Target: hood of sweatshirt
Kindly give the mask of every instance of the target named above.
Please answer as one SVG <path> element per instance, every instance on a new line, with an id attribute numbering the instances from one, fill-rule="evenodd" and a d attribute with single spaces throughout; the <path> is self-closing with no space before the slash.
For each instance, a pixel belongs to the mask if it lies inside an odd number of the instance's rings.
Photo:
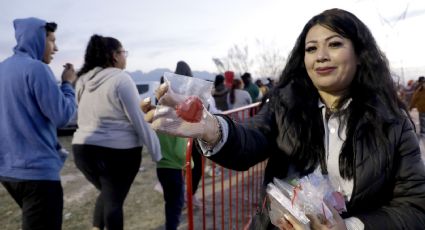
<path id="1" fill-rule="evenodd" d="M 94 91 L 105 82 L 109 79 L 115 76 L 123 71 L 124 70 L 122 70 L 118 68 L 106 68 L 96 67 L 80 77 L 86 90 L 90 92 Z"/>
<path id="2" fill-rule="evenodd" d="M 15 36 L 17 44 L 14 48 L 14 53 L 24 53 L 28 54 L 32 58 L 38 60 L 42 60 L 44 54 L 46 35 L 46 28 L 45 30 L 46 21 L 36 18 L 26 18 L 24 19 L 15 19 L 13 23 L 15 30 Z"/>

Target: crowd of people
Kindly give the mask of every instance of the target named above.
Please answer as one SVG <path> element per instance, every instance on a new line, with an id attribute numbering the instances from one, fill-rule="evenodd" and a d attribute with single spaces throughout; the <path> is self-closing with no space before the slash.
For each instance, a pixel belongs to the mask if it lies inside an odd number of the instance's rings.
<path id="1" fill-rule="evenodd" d="M 157 175 L 164 192 L 166 229 L 177 229 L 184 202 L 184 179 L 182 173 L 187 137 L 194 137 L 193 162 L 193 187 L 195 193 L 200 179 L 202 155 L 225 167 L 236 170 L 245 170 L 262 161 L 269 159 L 265 170 L 264 185 L 276 178 L 299 177 L 311 174 L 328 175 L 341 189 L 348 210 L 340 214 L 330 205 L 335 221 L 331 223 L 319 216 L 309 215 L 310 229 L 423 229 L 425 225 L 425 169 L 413 123 L 409 115 L 409 109 L 417 108 L 420 114 L 421 134 L 425 135 L 425 99 L 424 78 L 420 77 L 410 96 L 398 94 L 391 76 L 388 62 L 367 26 L 350 12 L 339 9 L 329 9 L 311 18 L 306 24 L 298 37 L 280 77 L 275 85 L 270 79 L 254 81 L 249 72 L 229 79 L 217 74 L 210 98 L 203 108 L 202 120 L 187 129 L 183 137 L 174 130 L 158 133 L 153 128 L 161 126 L 166 118 L 152 116 L 155 107 L 150 101 L 140 100 L 135 84 L 125 70 L 127 51 L 118 39 L 94 34 L 88 41 L 82 67 L 76 72 L 72 64 L 65 64 L 59 87 L 49 65 L 58 48 L 55 42 L 56 24 L 35 18 L 15 19 L 14 26 L 17 43 L 13 55 L 0 63 L 0 128 L 0 181 L 22 210 L 22 230 L 39 229 L 58 230 L 62 227 L 63 192 L 60 180 L 60 172 L 66 158 L 56 137 L 56 128 L 63 126 L 78 112 L 78 127 L 71 142 L 76 166 L 90 183 L 99 190 L 94 209 L 92 229 L 120 230 L 124 227 L 123 204 L 140 166 L 142 147 L 146 147 L 157 165 Z M 256 229 L 304 229 L 291 215 L 280 215 L 280 224 L 273 226 L 268 218 L 263 219 L 261 224 L 251 226 Z M 226 110 L 237 108 L 261 100 L 260 111 L 254 117 L 247 113 L 243 122 L 222 114 Z M 192 71 L 187 63 L 179 61 L 174 73 L 192 77 Z M 162 106 L 169 106 L 166 100 L 160 100 L 168 89 L 165 81 L 156 95 Z M 268 206 L 262 213 L 267 217 Z"/>
<path id="2" fill-rule="evenodd" d="M 267 94 L 272 87 L 273 87 L 274 81 L 272 78 L 263 79 L 257 79 L 254 84 L 253 82 L 251 74 L 252 73 L 246 72 L 239 77 L 232 74 L 230 80 L 233 83 L 229 86 L 225 86 L 225 77 L 220 74 L 215 77 L 214 85 L 212 93 L 216 105 L 218 110 L 224 111 L 239 108 L 251 104 L 251 103 L 261 101 L 262 98 L 267 96 Z"/>
<path id="3" fill-rule="evenodd" d="M 420 76 L 417 81 L 411 80 L 408 81 L 406 86 L 399 85 L 398 90 L 398 94 L 400 98 L 405 104 L 409 109 L 410 111 L 415 108 L 417 110 L 419 117 L 419 132 L 421 137 L 425 137 L 425 89 L 424 91 L 425 83 L 425 76 Z"/>

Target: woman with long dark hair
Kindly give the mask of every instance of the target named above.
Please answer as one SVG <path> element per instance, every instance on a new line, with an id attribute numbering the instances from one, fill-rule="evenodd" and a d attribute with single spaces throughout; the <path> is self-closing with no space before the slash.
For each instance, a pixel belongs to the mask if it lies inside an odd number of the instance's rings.
<path id="1" fill-rule="evenodd" d="M 154 161 L 158 161 L 162 158 L 158 139 L 155 133 L 143 118 L 143 114 L 139 108 L 139 96 L 135 84 L 129 75 L 125 72 L 127 52 L 116 38 L 93 35 L 88 44 L 83 65 L 77 74 L 79 78 L 76 85 L 76 94 L 78 105 L 78 126 L 73 139 L 73 151 L 76 165 L 90 182 L 100 191 L 95 207 L 93 221 L 93 229 L 122 230 L 124 225 L 123 216 L 123 204 L 132 183 L 139 169 L 141 162 L 142 145 L 146 146 Z"/>
<path id="2" fill-rule="evenodd" d="M 240 79 L 234 79 L 232 85 L 232 86 L 227 96 L 227 103 L 229 107 L 229 109 L 234 109 L 249 105 L 252 103 L 252 99 L 248 91 L 244 90 L 244 84 L 242 80 Z M 243 120 L 249 117 L 249 111 L 245 111 L 241 113 L 238 113 L 238 118 L 239 120 Z"/>
<path id="3" fill-rule="evenodd" d="M 331 9 L 318 14 L 308 21 L 298 38 L 277 85 L 272 90 L 259 113 L 245 124 L 239 124 L 224 116 L 207 115 L 201 124 L 206 124 L 203 133 L 192 133 L 207 156 L 225 167 L 238 170 L 245 170 L 269 157 L 265 173 L 265 185 L 274 178 L 283 178 L 293 175 L 303 176 L 312 173 L 326 174 L 336 179 L 332 183 L 338 183 L 346 200 L 347 211 L 340 216 L 333 208 L 337 223 L 331 229 L 424 229 L 425 223 L 425 170 L 413 124 L 403 103 L 398 99 L 386 57 L 380 50 L 367 26 L 351 13 L 340 9 Z M 310 229 L 330 229 L 328 225 L 315 216 L 310 216 Z M 301 229 L 297 222 L 290 218 L 282 217 L 282 229 Z M 154 120 L 153 127 L 161 123 Z"/>

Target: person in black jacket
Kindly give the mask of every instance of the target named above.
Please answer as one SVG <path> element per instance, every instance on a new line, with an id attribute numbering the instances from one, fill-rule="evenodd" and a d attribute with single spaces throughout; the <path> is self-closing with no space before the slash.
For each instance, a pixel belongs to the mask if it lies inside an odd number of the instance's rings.
<path id="1" fill-rule="evenodd" d="M 346 199 L 347 211 L 340 216 L 333 210 L 337 216 L 335 225 L 331 227 L 322 222 L 315 216 L 310 216 L 310 229 L 425 229 L 425 170 L 412 122 L 403 103 L 398 99 L 386 57 L 379 48 L 367 26 L 351 13 L 340 9 L 329 9 L 315 16 L 308 21 L 299 36 L 278 82 L 268 96 L 258 114 L 243 124 L 234 122 L 228 117 L 207 114 L 199 125 L 203 124 L 204 128 L 202 133 L 190 133 L 190 128 L 186 134 L 194 137 L 206 156 L 225 167 L 237 170 L 246 170 L 252 166 L 268 158 L 265 174 L 265 185 L 275 177 L 284 178 L 295 174 L 302 176 L 317 172 L 334 177 L 341 187 Z M 279 229 L 303 229 L 292 218 L 282 217 L 283 222 Z M 161 126 L 164 120 L 152 120 L 153 127 Z"/>

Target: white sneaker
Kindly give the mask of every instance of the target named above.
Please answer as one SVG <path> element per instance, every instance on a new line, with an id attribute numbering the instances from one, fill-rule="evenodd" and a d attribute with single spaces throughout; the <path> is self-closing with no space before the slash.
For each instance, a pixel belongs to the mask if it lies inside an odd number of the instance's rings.
<path id="1" fill-rule="evenodd" d="M 199 200 L 198 199 L 194 194 L 192 197 L 192 203 L 194 207 L 202 207 L 202 202 Z"/>
<path id="2" fill-rule="evenodd" d="M 198 208 L 202 207 L 202 202 L 199 200 L 198 199 L 194 194 L 192 197 L 192 202 L 193 208 Z M 186 209 L 187 207 L 187 197 L 185 194 L 184 199 L 184 204 L 183 209 Z"/>
<path id="3" fill-rule="evenodd" d="M 157 182 L 154 187 L 154 190 L 162 194 L 163 194 L 163 189 L 160 183 L 158 182 Z"/>
<path id="4" fill-rule="evenodd" d="M 206 174 L 208 174 L 211 169 L 211 166 L 207 165 L 206 167 L 205 165 L 204 172 Z"/>
<path id="5" fill-rule="evenodd" d="M 217 166 L 215 169 L 215 174 L 214 172 L 215 176 L 220 176 L 221 175 L 221 171 Z M 211 178 L 213 175 L 213 170 L 211 167 L 208 172 L 208 174 Z"/>

